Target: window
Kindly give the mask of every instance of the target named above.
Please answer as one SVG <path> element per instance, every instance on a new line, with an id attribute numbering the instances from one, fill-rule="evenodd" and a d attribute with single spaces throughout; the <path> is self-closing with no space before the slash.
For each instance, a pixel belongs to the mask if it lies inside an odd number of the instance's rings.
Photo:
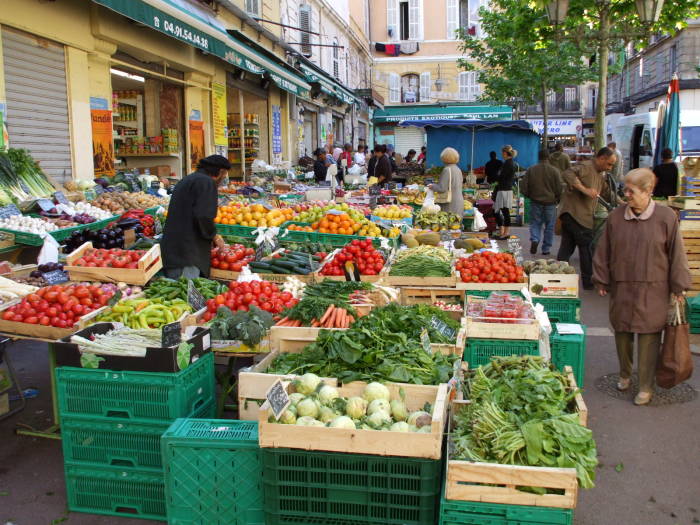
<path id="1" fill-rule="evenodd" d="M 430 101 L 431 81 L 431 72 L 423 72 L 420 76 L 420 90 L 419 99 L 424 102 Z"/>
<path id="2" fill-rule="evenodd" d="M 566 87 L 564 90 L 564 107 L 565 111 L 574 111 L 578 110 L 578 89 L 575 87 Z"/>
<path id="3" fill-rule="evenodd" d="M 312 14 L 310 5 L 302 5 L 299 9 L 299 26 L 302 31 L 300 31 L 301 52 L 304 56 L 309 57 L 312 55 L 311 36 L 308 31 L 311 31 L 311 18 Z"/>
<path id="4" fill-rule="evenodd" d="M 470 71 L 466 72 L 460 72 L 458 77 L 459 89 L 459 99 L 465 101 L 476 101 L 480 94 L 480 87 L 478 83 L 478 73 L 475 71 Z"/>
<path id="5" fill-rule="evenodd" d="M 550 90 L 547 94 L 546 99 L 546 103 L 549 111 L 553 111 L 556 105 L 556 94 L 555 92 Z"/>
<path id="6" fill-rule="evenodd" d="M 456 39 L 457 35 L 456 33 L 459 27 L 459 15 L 460 11 L 459 6 L 459 0 L 447 0 L 447 6 L 446 4 L 447 14 L 447 33 L 446 38 L 452 40 Z"/>
<path id="7" fill-rule="evenodd" d="M 399 39 L 399 16 L 398 12 L 399 8 L 398 4 L 398 0 L 387 0 L 387 29 L 390 40 L 394 41 Z"/>
<path id="8" fill-rule="evenodd" d="M 593 115 L 596 113 L 597 93 L 597 89 L 593 87 L 588 88 L 588 115 Z"/>
<path id="9" fill-rule="evenodd" d="M 398 39 L 403 40 L 421 40 L 423 36 L 422 11 L 422 0 L 400 0 L 397 4 L 395 0 L 388 0 L 388 24 L 389 28 L 395 27 L 398 29 L 392 31 L 392 37 L 395 33 Z M 398 24 L 394 24 L 395 20 Z"/>
<path id="10" fill-rule="evenodd" d="M 389 73 L 389 103 L 400 103 L 400 79 L 398 74 L 394 73 Z"/>
<path id="11" fill-rule="evenodd" d="M 248 14 L 254 15 L 256 16 L 260 16 L 260 11 L 259 0 L 246 0 L 245 3 L 245 9 Z"/>
<path id="12" fill-rule="evenodd" d="M 420 101 L 420 83 L 419 76 L 415 74 L 409 74 L 401 76 L 401 101 L 404 103 L 416 103 Z"/>
<path id="13" fill-rule="evenodd" d="M 337 79 L 339 79 L 339 48 L 333 46 L 332 51 L 333 76 Z M 339 43 L 338 38 L 333 38 L 333 45 L 338 47 Z"/>
<path id="14" fill-rule="evenodd" d="M 479 8 L 488 6 L 488 0 L 459 0 L 459 25 L 464 28 L 468 34 L 475 36 L 482 37 L 483 35 L 480 24 Z"/>

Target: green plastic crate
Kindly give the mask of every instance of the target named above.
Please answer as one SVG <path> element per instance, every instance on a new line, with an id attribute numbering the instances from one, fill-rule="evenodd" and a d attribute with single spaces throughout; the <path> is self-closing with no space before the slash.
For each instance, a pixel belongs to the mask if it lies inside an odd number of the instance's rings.
<path id="1" fill-rule="evenodd" d="M 234 236 L 246 238 L 254 238 L 255 236 L 254 232 L 258 229 L 258 227 L 254 227 L 238 225 L 234 225 L 216 224 L 216 229 L 218 234 L 229 236 Z"/>
<path id="2" fill-rule="evenodd" d="M 364 239 L 368 238 L 380 242 L 381 238 L 358 235 L 347 235 L 313 232 L 288 230 L 289 225 L 310 226 L 309 223 L 294 221 L 287 221 L 280 226 L 280 232 L 278 236 L 278 241 L 305 242 L 313 242 L 343 246 L 355 239 Z M 397 248 L 400 244 L 400 236 L 392 238 L 387 238 L 390 247 Z"/>
<path id="3" fill-rule="evenodd" d="M 568 365 L 572 367 L 578 388 L 583 388 L 584 384 L 586 341 L 586 326 L 581 325 L 584 332 L 583 334 L 560 335 L 556 329 L 556 323 L 552 323 L 552 332 L 550 336 L 551 362 L 560 370 L 564 370 L 564 366 Z"/>
<path id="4" fill-rule="evenodd" d="M 200 408 L 213 403 L 215 394 L 214 363 L 213 353 L 209 352 L 184 370 L 177 373 L 162 373 L 126 371 L 118 372 L 109 370 L 62 367 L 56 369 L 56 376 L 59 410 L 61 415 L 109 417 L 140 421 L 161 420 L 169 422 L 179 417 L 188 416 Z"/>
<path id="5" fill-rule="evenodd" d="M 133 468 L 162 472 L 162 463 L 160 443 L 161 436 L 168 428 L 171 423 L 161 420 L 150 422 L 135 422 L 109 418 L 62 416 L 61 421 L 61 433 L 64 461 L 71 464 L 89 467 L 111 466 Z M 211 418 L 215 411 L 215 403 L 207 404 L 189 417 L 196 418 Z"/>
<path id="6" fill-rule="evenodd" d="M 65 479 L 68 509 L 76 512 L 148 519 L 165 521 L 166 517 L 165 495 L 163 474 L 138 470 L 109 467 L 92 468 L 65 464 Z"/>
<path id="7" fill-rule="evenodd" d="M 523 340 L 468 338 L 465 347 L 463 360 L 468 363 L 470 367 L 474 368 L 488 364 L 493 356 L 530 355 L 539 355 L 539 344 L 538 340 Z"/>
<path id="8" fill-rule="evenodd" d="M 170 525 L 265 525 L 260 450 L 258 443 L 258 425 L 256 421 L 216 420 L 210 419 L 177 419 L 161 438 L 162 459 L 165 473 L 165 490 L 168 521 Z"/>
<path id="9" fill-rule="evenodd" d="M 339 525 L 381 524 L 386 525 L 435 525 L 437 518 L 442 469 L 440 460 L 295 450 L 262 448 L 266 525 L 293 523 Z"/>
<path id="10" fill-rule="evenodd" d="M 581 319 L 580 315 L 581 305 L 581 300 L 577 298 L 542 298 L 538 297 L 533 299 L 534 304 L 542 304 L 549 317 L 552 322 L 557 321 L 565 323 L 579 323 Z"/>
<path id="11" fill-rule="evenodd" d="M 573 510 L 547 507 L 487 503 L 467 501 L 447 500 L 442 498 L 440 504 L 440 516 L 439 525 L 573 525 Z"/>

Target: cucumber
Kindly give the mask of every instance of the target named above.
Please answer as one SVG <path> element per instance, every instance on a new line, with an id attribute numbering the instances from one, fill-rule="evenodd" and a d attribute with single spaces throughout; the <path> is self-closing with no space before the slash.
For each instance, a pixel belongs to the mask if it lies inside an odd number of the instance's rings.
<path id="1" fill-rule="evenodd" d="M 270 273 L 281 274 L 291 274 L 295 273 L 293 270 L 285 267 L 278 266 L 275 264 L 270 264 Z"/>
<path id="2" fill-rule="evenodd" d="M 320 260 L 320 257 L 313 255 L 313 254 L 296 251 L 288 251 L 286 255 L 298 256 L 304 258 L 308 260 L 309 255 L 312 259 L 316 260 Z"/>
<path id="3" fill-rule="evenodd" d="M 270 264 L 266 262 L 262 262 L 258 261 L 259 262 L 251 262 L 248 264 L 251 269 L 258 271 L 265 271 L 269 272 L 271 270 L 271 266 Z"/>
<path id="4" fill-rule="evenodd" d="M 296 265 L 295 262 L 281 259 L 275 259 L 269 263 L 271 265 L 289 269 L 294 269 Z"/>

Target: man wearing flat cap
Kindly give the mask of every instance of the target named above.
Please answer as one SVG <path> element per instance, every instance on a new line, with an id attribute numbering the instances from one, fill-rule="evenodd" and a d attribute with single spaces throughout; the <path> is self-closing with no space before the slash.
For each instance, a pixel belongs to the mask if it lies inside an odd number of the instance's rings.
<path id="1" fill-rule="evenodd" d="M 226 176 L 232 164 L 222 155 L 211 155 L 200 161 L 195 172 L 187 176 L 176 185 L 171 198 L 161 243 L 164 271 L 167 277 L 176 279 L 182 276 L 191 279 L 201 276 L 208 277 L 210 272 L 210 255 L 212 244 L 223 247 L 223 239 L 216 232 L 214 220 L 216 216 L 218 204 L 218 185 Z"/>

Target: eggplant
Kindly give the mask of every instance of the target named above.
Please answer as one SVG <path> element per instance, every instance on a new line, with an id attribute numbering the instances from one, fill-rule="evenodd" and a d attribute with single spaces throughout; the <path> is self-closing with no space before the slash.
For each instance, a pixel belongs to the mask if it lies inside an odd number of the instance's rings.
<path id="1" fill-rule="evenodd" d="M 30 277 L 33 278 L 42 278 L 43 276 L 42 272 L 38 270 L 35 270 L 30 273 Z"/>

